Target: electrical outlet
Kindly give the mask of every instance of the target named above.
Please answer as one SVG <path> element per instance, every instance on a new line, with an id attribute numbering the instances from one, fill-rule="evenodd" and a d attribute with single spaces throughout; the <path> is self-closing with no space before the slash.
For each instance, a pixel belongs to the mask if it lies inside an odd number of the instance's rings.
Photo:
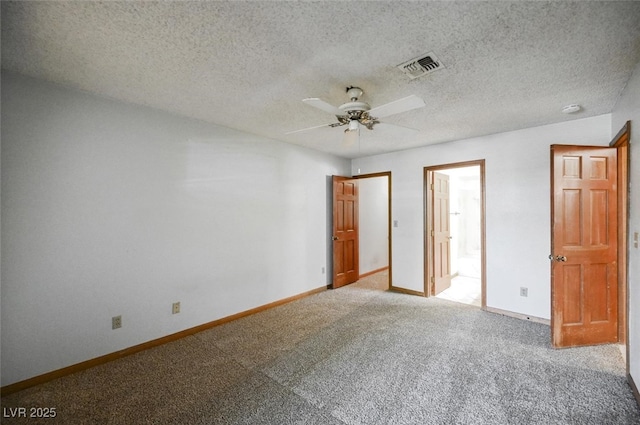
<path id="1" fill-rule="evenodd" d="M 121 315 L 117 316 L 112 317 L 112 329 L 114 329 L 114 330 L 122 327 L 122 319 Z"/>
<path id="2" fill-rule="evenodd" d="M 172 314 L 176 314 L 180 313 L 180 302 L 176 302 L 172 304 Z"/>
<path id="3" fill-rule="evenodd" d="M 528 297 L 528 288 L 524 287 L 521 287 L 520 290 L 520 296 L 524 297 Z"/>
<path id="4" fill-rule="evenodd" d="M 322 274 L 325 274 L 325 267 L 322 267 Z"/>

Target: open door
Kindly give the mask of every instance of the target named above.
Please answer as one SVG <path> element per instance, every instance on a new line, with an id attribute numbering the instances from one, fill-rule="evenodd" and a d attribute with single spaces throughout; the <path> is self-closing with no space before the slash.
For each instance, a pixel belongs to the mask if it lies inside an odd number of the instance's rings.
<path id="1" fill-rule="evenodd" d="M 432 295 L 437 295 L 451 286 L 451 244 L 450 221 L 450 195 L 449 176 L 443 173 L 433 172 L 432 190 L 433 202 L 433 224 L 431 235 L 433 239 L 433 253 L 434 279 Z"/>
<path id="2" fill-rule="evenodd" d="M 332 285 L 334 289 L 357 281 L 359 277 L 358 222 L 358 189 L 357 180 L 347 177 L 333 176 L 333 273 L 333 281 Z"/>
<path id="3" fill-rule="evenodd" d="M 552 342 L 555 347 L 566 347 L 618 342 L 618 268 L 617 264 L 618 244 L 617 152 L 615 148 L 553 145 L 551 149 L 551 218 L 552 222 L 551 249 L 551 299 L 552 303 L 551 320 Z"/>

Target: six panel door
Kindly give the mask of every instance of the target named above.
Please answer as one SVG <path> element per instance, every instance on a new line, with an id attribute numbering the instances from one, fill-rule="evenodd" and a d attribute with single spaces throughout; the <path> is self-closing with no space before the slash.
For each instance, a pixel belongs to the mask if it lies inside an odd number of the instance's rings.
<path id="1" fill-rule="evenodd" d="M 357 180 L 346 177 L 333 176 L 333 283 L 333 289 L 358 281 L 359 276 L 358 222 L 358 189 Z"/>
<path id="2" fill-rule="evenodd" d="M 552 249 L 550 257 L 552 261 L 551 275 L 552 291 L 552 342 L 555 347 L 565 347 L 618 342 L 618 318 L 617 217 L 617 161 L 615 148 L 553 145 L 551 149 L 552 167 Z"/>
<path id="3" fill-rule="evenodd" d="M 449 176 L 443 173 L 433 172 L 432 192 L 433 198 L 433 222 L 432 226 L 433 232 L 433 254 L 434 282 L 432 290 L 432 295 L 437 295 L 451 286 L 451 260 L 450 256 L 451 250 L 450 246 L 451 242 L 450 223 L 450 195 Z"/>

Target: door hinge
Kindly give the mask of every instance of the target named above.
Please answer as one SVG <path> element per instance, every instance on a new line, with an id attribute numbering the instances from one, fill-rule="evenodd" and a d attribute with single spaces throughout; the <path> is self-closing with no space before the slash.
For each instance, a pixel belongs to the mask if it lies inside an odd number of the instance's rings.
<path id="1" fill-rule="evenodd" d="M 435 278 L 436 277 L 432 276 L 431 276 L 430 280 L 431 278 L 431 283 L 434 284 L 435 282 Z"/>
<path id="2" fill-rule="evenodd" d="M 431 183 L 430 185 L 430 189 L 433 190 L 434 190 L 434 183 Z"/>
<path id="3" fill-rule="evenodd" d="M 431 230 L 431 235 L 432 237 L 435 236 L 434 230 Z"/>

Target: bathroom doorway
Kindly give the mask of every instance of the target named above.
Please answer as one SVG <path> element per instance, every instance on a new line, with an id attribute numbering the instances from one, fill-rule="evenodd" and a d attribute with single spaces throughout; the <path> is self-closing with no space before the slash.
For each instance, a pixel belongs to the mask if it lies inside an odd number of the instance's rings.
<path id="1" fill-rule="evenodd" d="M 425 294 L 427 295 L 484 308 L 486 304 L 484 286 L 484 161 L 474 161 L 462 163 L 449 164 L 425 168 L 426 219 Z"/>

